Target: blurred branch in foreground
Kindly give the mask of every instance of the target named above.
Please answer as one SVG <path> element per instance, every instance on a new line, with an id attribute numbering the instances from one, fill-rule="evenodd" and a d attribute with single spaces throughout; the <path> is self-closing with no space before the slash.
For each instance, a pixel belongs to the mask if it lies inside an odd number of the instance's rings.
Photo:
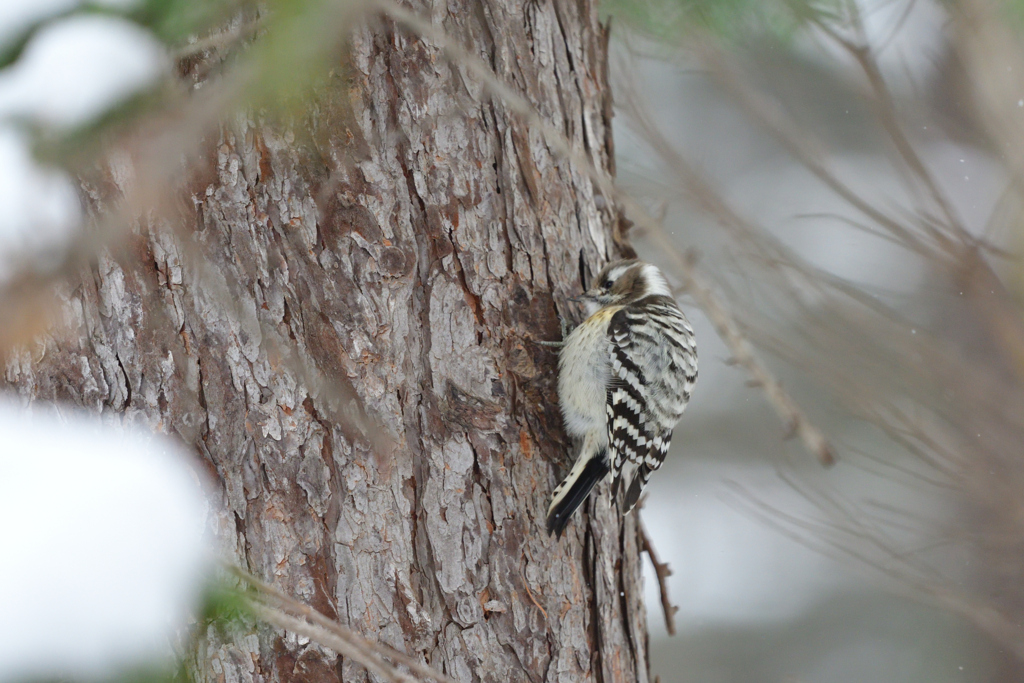
<path id="1" fill-rule="evenodd" d="M 238 306 L 238 297 L 231 293 L 241 285 L 232 270 L 214 270 L 182 220 L 185 210 L 181 197 L 190 165 L 194 165 L 211 136 L 217 135 L 226 116 L 253 104 L 254 94 L 267 87 L 264 64 L 287 55 L 286 63 L 317 61 L 315 55 L 335 52 L 351 26 L 360 20 L 360 2 L 330 2 L 329 20 L 319 21 L 321 11 L 279 9 L 267 20 L 239 20 L 236 28 L 213 34 L 209 39 L 189 44 L 187 53 L 178 54 L 178 60 L 238 46 L 239 39 L 263 27 L 261 41 L 203 82 L 203 88 L 195 93 L 174 82 L 156 112 L 146 112 L 116 131 L 116 137 L 102 149 L 103 166 L 120 174 L 114 195 L 100 199 L 92 220 L 62 249 L 59 261 L 44 268 L 32 261 L 22 264 L 20 272 L 0 284 L 0 317 L 8 322 L 0 329 L 0 352 L 25 343 L 52 323 L 50 312 L 58 303 L 58 285 L 73 280 L 101 254 L 133 259 L 130 237 L 136 233 L 139 216 L 155 216 L 149 227 L 176 234 L 178 254 L 205 291 L 236 322 L 247 316 Z M 344 425 L 385 453 L 396 447 L 383 431 L 367 416 L 346 378 L 327 376 L 267 328 L 264 338 L 279 360 L 293 369 Z M 295 44 L 298 30 L 304 31 L 304 48 L 299 54 L 280 47 L 284 44 Z M 81 170 L 89 181 L 105 172 L 85 165 Z M 165 324 L 169 323 L 158 305 L 149 312 Z M 307 24 L 315 24 L 318 30 L 309 36 Z M 168 328 L 168 340 L 176 334 Z M 310 23 L 308 14 L 319 19 Z"/>
<path id="2" fill-rule="evenodd" d="M 433 680 L 439 683 L 455 683 L 453 679 L 405 654 L 387 646 L 370 640 L 328 618 L 308 605 L 287 596 L 238 567 L 228 567 L 229 571 L 252 588 L 244 594 L 250 598 L 250 606 L 258 617 L 275 626 L 308 638 L 321 645 L 358 662 L 369 671 L 388 681 L 399 683 L 413 683 L 418 680 Z M 421 678 L 413 677 L 399 670 L 398 664 Z"/>

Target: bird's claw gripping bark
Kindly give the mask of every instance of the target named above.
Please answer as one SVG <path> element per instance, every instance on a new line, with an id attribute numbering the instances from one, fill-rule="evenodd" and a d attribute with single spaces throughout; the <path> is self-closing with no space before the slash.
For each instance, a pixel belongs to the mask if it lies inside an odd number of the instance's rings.
<path id="1" fill-rule="evenodd" d="M 562 341 L 543 341 L 535 340 L 536 344 L 543 346 L 555 348 L 562 348 L 565 344 L 565 339 L 572 331 L 573 327 L 565 318 L 560 316 L 559 318 Z"/>

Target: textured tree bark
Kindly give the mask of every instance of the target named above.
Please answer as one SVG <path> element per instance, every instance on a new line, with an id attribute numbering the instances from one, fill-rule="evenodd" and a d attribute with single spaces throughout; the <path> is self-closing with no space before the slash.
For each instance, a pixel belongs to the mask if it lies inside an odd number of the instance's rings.
<path id="1" fill-rule="evenodd" d="M 106 257 L 63 295 L 68 324 L 6 359 L 6 382 L 27 399 L 66 400 L 175 434 L 197 449 L 222 489 L 210 512 L 220 540 L 243 567 L 372 638 L 418 655 L 460 681 L 647 681 L 646 633 L 635 518 L 620 519 L 605 485 L 558 543 L 543 531 L 549 494 L 575 455 L 561 427 L 555 387 L 556 354 L 530 341 L 559 337 L 558 315 L 577 316 L 567 302 L 606 259 L 618 256 L 612 234 L 618 215 L 582 172 L 553 154 L 542 139 L 432 45 L 384 22 L 357 30 L 348 49 L 347 71 L 326 85 L 304 120 L 287 130 L 252 117 L 228 121 L 191 174 L 190 239 L 159 228 L 160 219 L 139 221 L 128 256 Z M 433 22 L 488 62 L 601 167 L 613 174 L 605 34 L 591 1 L 454 0 L 427 8 Z M 212 631 L 196 664 L 198 677 L 211 681 L 358 681 L 369 677 L 360 667 L 288 634 L 266 628 L 227 641 Z M 340 407 L 289 360 L 290 353 L 359 404 Z M 353 409 L 370 431 L 353 427 Z M 213 267 L 199 267 L 194 251 Z"/>

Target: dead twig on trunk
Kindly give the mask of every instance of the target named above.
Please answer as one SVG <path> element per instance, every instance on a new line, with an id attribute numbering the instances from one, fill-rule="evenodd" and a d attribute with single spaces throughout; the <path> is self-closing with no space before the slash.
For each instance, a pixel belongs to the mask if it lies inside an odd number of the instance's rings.
<path id="1" fill-rule="evenodd" d="M 642 550 L 646 552 L 654 568 L 658 581 L 662 607 L 668 634 L 674 636 L 676 633 L 674 617 L 679 608 L 672 604 L 668 593 L 667 579 L 673 573 L 668 563 L 660 561 L 651 541 L 644 524 L 638 517 L 637 528 L 642 546 Z"/>

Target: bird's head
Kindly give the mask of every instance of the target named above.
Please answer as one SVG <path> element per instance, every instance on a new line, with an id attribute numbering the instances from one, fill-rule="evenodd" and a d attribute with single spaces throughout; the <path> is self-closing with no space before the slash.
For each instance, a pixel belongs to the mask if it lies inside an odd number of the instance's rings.
<path id="1" fill-rule="evenodd" d="M 626 305 L 652 295 L 673 296 L 664 276 L 656 266 L 636 259 L 629 259 L 610 263 L 603 268 L 594 279 L 592 287 L 578 298 L 586 305 L 588 316 L 605 307 L 613 305 Z"/>

